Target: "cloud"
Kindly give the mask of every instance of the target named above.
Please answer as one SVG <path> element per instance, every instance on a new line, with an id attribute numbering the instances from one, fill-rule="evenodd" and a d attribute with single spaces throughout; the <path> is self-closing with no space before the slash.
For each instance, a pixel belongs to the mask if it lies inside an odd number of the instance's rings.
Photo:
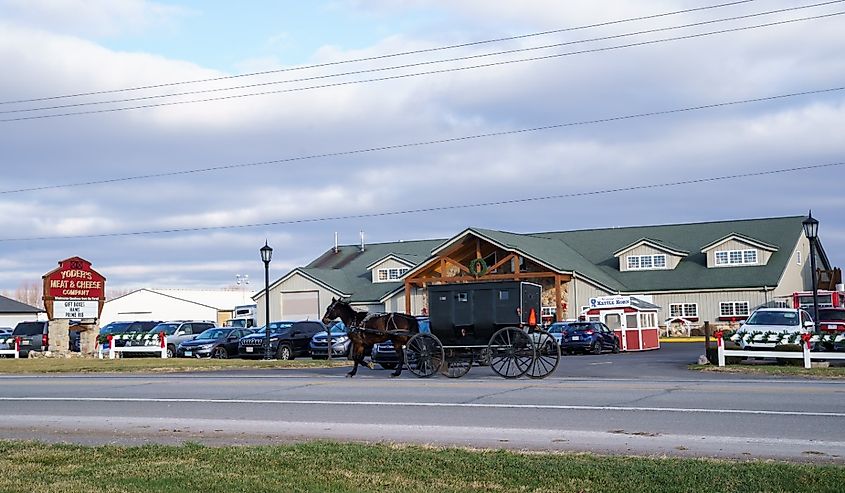
<path id="1" fill-rule="evenodd" d="M 292 93 L 4 125 L 0 145 L 4 150 L 4 189 L 269 161 L 611 117 L 840 85 L 845 62 L 836 50 L 845 37 L 835 22 L 822 21 L 779 28 L 452 73 Z M 2 238 L 210 227 L 334 217 L 602 190 L 843 160 L 845 96 L 832 94 L 464 141 L 238 168 L 225 171 L 0 196 Z M 11 263 L 0 277 L 0 288 L 17 286 L 20 276 L 42 275 L 60 258 L 78 254 L 89 259 L 117 285 L 194 286 L 231 284 L 235 274 L 264 275 L 256 250 L 267 238 L 276 250 L 273 273 L 305 264 L 329 248 L 337 230 L 343 243 L 357 243 L 359 230 L 366 231 L 368 242 L 448 237 L 471 225 L 523 232 L 800 214 L 812 207 L 828 232 L 824 245 L 838 266 L 845 262 L 841 194 L 831 184 L 839 168 L 724 182 L 471 209 L 176 234 L 30 242 L 0 242 L 0 257 Z M 151 53 L 124 53 L 47 26 L 36 29 L 18 17 L 0 26 L 0 63 L 17 76 L 0 80 L 3 95 L 9 99 L 230 75 L 187 60 L 170 59 Z M 448 39 L 480 39 L 494 32 L 524 32 L 553 25 L 566 26 L 690 6 L 690 2 L 664 2 L 647 8 L 615 1 L 622 11 L 589 3 L 535 2 L 530 9 L 507 2 L 431 2 L 422 0 L 405 4 L 438 11 L 450 27 Z M 312 54 L 312 63 L 335 61 L 443 45 L 440 31 L 395 32 L 366 48 L 348 49 L 334 39 Z M 476 46 L 457 51 L 196 85 L 199 89 L 285 80 L 354 69 L 488 52 L 493 46 Z M 391 19 L 396 4 L 368 2 L 351 5 Z M 242 60 L 242 66 L 283 67 L 276 60 Z M 554 38 L 568 40 L 597 35 L 584 31 Z M 268 85 L 267 90 L 310 85 L 314 82 Z M 533 47 L 539 40 L 521 40 L 507 47 Z M 382 75 L 416 72 L 426 68 L 396 70 Z M 597 32 L 624 32 L 635 28 L 626 26 Z M 495 60 L 514 60 L 525 55 L 508 55 Z"/>
<path id="2" fill-rule="evenodd" d="M 182 7 L 141 0 L 3 0 L 0 4 L 0 15 L 6 23 L 24 25 L 53 32 L 59 32 L 87 37 L 110 37 L 128 33 L 133 34 L 153 28 L 172 25 L 175 20 L 189 14 L 189 10 Z"/>

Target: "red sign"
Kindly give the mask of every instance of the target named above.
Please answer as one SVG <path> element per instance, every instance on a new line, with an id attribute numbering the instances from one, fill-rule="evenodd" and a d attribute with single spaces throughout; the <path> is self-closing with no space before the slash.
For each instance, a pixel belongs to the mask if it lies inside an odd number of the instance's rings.
<path id="1" fill-rule="evenodd" d="M 105 278 L 91 268 L 91 263 L 79 257 L 73 257 L 59 262 L 59 267 L 43 276 L 44 282 L 44 299 L 57 299 L 61 298 L 82 300 L 87 299 L 100 300 L 105 298 Z"/>

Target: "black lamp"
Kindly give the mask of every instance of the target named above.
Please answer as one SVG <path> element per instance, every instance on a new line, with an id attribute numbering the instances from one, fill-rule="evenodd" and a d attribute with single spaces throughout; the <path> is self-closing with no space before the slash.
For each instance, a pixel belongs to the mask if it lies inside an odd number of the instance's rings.
<path id="1" fill-rule="evenodd" d="M 814 332 L 818 333 L 819 329 L 818 322 L 818 299 L 816 263 L 815 260 L 816 255 L 815 253 L 819 222 L 812 217 L 812 212 L 810 211 L 807 219 L 802 222 L 804 233 L 809 242 L 810 250 L 811 276 L 812 281 L 813 303 L 813 314 Z"/>
<path id="2" fill-rule="evenodd" d="M 264 359 L 267 360 L 271 359 L 270 354 L 270 309 L 269 300 L 270 296 L 269 289 L 269 265 L 271 261 L 273 249 L 268 244 L 266 240 L 264 245 L 260 250 L 261 258 L 265 268 L 265 327 L 264 350 Z"/>

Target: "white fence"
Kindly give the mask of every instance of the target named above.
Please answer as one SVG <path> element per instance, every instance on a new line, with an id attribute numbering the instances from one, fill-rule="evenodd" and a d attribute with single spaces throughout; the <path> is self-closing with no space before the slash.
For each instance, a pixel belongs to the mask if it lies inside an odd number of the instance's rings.
<path id="1" fill-rule="evenodd" d="M 0 349 L 0 355 L 13 355 L 15 359 L 19 359 L 20 351 L 20 337 L 10 338 L 0 342 L 10 345 L 12 345 L 14 349 Z"/>
<path id="2" fill-rule="evenodd" d="M 128 345 L 129 340 L 136 340 L 134 339 L 129 339 L 126 346 L 118 347 L 115 346 L 115 336 L 109 334 L 107 337 L 108 347 L 104 353 L 102 344 L 98 344 L 98 358 L 103 359 L 107 353 L 109 359 L 114 359 L 122 354 L 128 353 L 143 354 L 160 354 L 160 358 L 167 359 L 167 336 L 163 333 L 146 337 L 141 339 L 145 345 L 137 345 L 139 346 Z"/>
<path id="3" fill-rule="evenodd" d="M 812 359 L 819 360 L 845 360 L 845 353 L 835 353 L 820 351 L 810 351 L 811 344 L 820 340 L 819 336 L 812 336 L 808 334 L 802 335 L 800 343 L 802 351 L 773 351 L 751 350 L 729 350 L 724 348 L 724 343 L 721 332 L 716 332 L 715 334 L 718 346 L 718 366 L 722 367 L 725 366 L 726 357 L 746 357 L 769 358 L 802 359 L 804 368 L 810 369 Z M 764 337 L 760 340 L 768 341 L 768 338 Z M 842 339 L 836 338 L 837 343 Z"/>

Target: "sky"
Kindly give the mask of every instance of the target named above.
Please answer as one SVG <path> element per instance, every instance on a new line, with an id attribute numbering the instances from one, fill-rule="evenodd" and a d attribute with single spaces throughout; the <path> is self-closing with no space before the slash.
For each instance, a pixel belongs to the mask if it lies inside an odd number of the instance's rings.
<path id="1" fill-rule="evenodd" d="M 108 279 L 108 289 L 232 287 L 238 275 L 248 275 L 255 290 L 264 287 L 259 249 L 266 241 L 274 248 L 271 281 L 331 249 L 337 232 L 341 244 L 357 244 L 362 230 L 367 243 L 451 237 L 468 227 L 531 232 L 803 215 L 812 209 L 823 245 L 834 266 L 845 265 L 845 165 L 770 173 L 774 171 L 845 162 L 845 89 L 679 112 L 671 110 L 845 87 L 845 14 L 691 38 L 687 36 L 844 12 L 845 2 L 686 27 L 681 26 L 819 3 L 761 0 L 635 21 L 605 23 L 721 4 L 730 0 L 575 1 L 531 0 L 384 0 L 272 1 L 0 0 L 0 291 L 37 281 L 63 258 L 81 255 Z M 378 214 L 508 201 L 513 203 L 387 215 Z M 649 186 L 737 175 L 749 176 L 668 186 Z M 634 187 L 639 189 L 576 195 Z"/>

